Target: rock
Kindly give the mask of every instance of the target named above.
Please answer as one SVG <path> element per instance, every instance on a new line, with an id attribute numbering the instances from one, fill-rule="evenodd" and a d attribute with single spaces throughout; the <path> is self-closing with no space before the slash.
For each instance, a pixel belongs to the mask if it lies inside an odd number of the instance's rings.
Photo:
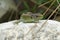
<path id="1" fill-rule="evenodd" d="M 14 2 L 12 1 L 14 0 L 0 0 L 0 18 L 5 14 L 6 14 L 7 11 L 11 9 L 14 9 L 15 11 L 16 7 L 16 6 Z"/>
<path id="2" fill-rule="evenodd" d="M 10 22 L 2 23 L 0 24 L 0 40 L 60 40 L 60 22 L 57 21 L 54 21 L 54 20 L 49 20 L 46 22 L 45 25 L 42 27 L 42 24 L 44 24 L 44 23 L 46 20 L 40 20 L 39 23 L 23 23 L 23 22 L 19 22 L 18 24 L 14 23 L 19 20 L 11 21 Z M 40 29 L 42 27 L 42 29 Z M 39 30 L 40 30 L 40 31 Z"/>

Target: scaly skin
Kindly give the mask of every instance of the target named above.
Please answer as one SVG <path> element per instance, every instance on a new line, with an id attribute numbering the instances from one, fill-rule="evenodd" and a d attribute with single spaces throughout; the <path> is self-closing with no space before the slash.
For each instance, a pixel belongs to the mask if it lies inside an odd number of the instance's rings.
<path id="1" fill-rule="evenodd" d="M 24 22 L 37 22 L 43 18 L 43 15 L 39 13 L 35 13 L 27 12 L 28 13 L 24 13 L 21 15 L 21 19 L 20 20 Z"/>

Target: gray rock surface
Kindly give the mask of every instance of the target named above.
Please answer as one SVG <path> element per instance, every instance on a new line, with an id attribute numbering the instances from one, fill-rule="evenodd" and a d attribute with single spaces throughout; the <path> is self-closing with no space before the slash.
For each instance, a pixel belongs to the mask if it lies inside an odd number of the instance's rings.
<path id="1" fill-rule="evenodd" d="M 60 40 L 60 22 L 57 21 L 54 21 L 54 20 L 49 20 L 45 23 L 44 27 L 41 30 L 40 29 L 42 25 L 46 20 L 40 20 L 39 23 L 23 23 L 23 22 L 20 22 L 21 23 L 15 24 L 14 22 L 16 22 L 17 20 L 0 24 L 0 40 Z M 32 29 L 31 29 L 32 28 Z M 30 30 L 30 31 L 29 30 Z M 40 30 L 40 31 L 39 31 Z"/>

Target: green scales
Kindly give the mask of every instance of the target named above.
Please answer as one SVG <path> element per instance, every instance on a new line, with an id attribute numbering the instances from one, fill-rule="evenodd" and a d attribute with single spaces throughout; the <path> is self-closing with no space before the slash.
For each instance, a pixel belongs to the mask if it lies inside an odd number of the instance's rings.
<path id="1" fill-rule="evenodd" d="M 21 15 L 21 19 L 20 20 L 26 23 L 30 23 L 37 22 L 43 18 L 43 15 L 39 13 L 35 13 L 27 12 L 28 13 L 24 13 Z"/>

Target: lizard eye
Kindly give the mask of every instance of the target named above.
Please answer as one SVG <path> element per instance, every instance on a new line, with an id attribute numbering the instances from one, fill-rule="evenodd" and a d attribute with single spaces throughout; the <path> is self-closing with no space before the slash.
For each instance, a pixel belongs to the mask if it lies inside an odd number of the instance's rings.
<path id="1" fill-rule="evenodd" d="M 31 18 L 32 20 L 32 15 Z"/>
<path id="2" fill-rule="evenodd" d="M 38 17 L 40 16 L 35 16 Z"/>

